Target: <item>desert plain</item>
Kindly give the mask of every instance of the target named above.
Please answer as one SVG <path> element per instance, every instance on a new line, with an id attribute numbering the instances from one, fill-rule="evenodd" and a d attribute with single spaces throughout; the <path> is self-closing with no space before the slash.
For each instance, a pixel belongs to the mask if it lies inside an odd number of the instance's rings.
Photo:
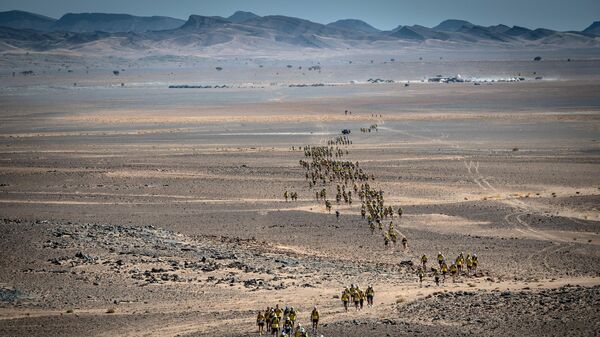
<path id="1" fill-rule="evenodd" d="M 320 73 L 305 71 L 316 61 L 304 59 L 260 61 L 232 58 L 204 66 L 178 65 L 156 67 L 129 64 L 117 77 L 108 66 L 73 65 L 70 72 L 31 56 L 37 76 L 13 76 L 7 65 L 26 60 L 4 58 L 0 100 L 0 336 L 256 336 L 255 314 L 270 305 L 293 306 L 299 310 L 299 322 L 308 327 L 310 311 L 315 304 L 321 312 L 320 336 L 592 336 L 598 334 L 600 302 L 600 61 L 588 55 L 568 61 L 562 52 L 536 63 L 523 55 L 449 58 L 353 58 L 354 63 L 322 58 Z M 360 213 L 360 203 L 332 205 L 340 217 L 328 212 L 309 187 L 299 162 L 304 158 L 303 146 L 324 146 L 344 129 L 351 129 L 347 160 L 357 163 L 376 179 L 369 183 L 385 192 L 385 204 L 403 208 L 402 218 L 388 219 L 408 241 L 408 248 L 385 246 L 380 232 L 372 233 Z M 479 265 L 477 276 L 461 276 L 436 286 L 430 273 L 420 287 L 415 271 L 425 253 L 433 266 L 439 251 L 451 260 L 461 252 L 478 253 Z M 375 288 L 375 306 L 345 313 L 338 295 L 351 283 Z M 461 83 L 429 83 L 427 77 L 460 74 L 481 80 Z M 169 89 L 179 84 L 228 85 L 224 88 Z M 298 192 L 298 201 L 285 202 L 285 190 Z M 395 83 L 368 83 L 367 78 L 393 79 Z M 293 87 L 289 84 L 324 84 L 324 86 Z M 514 82 L 500 80 L 523 76 L 526 80 Z M 376 123 L 377 131 L 360 132 Z"/>

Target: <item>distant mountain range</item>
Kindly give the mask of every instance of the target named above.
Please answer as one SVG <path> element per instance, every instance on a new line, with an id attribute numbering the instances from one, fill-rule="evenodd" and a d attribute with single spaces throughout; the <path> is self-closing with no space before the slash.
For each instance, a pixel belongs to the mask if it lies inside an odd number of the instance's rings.
<path id="1" fill-rule="evenodd" d="M 174 18 L 158 16 L 144 17 L 122 14 L 90 13 L 66 14 L 58 20 L 40 15 L 22 11 L 0 12 L 0 50 L 24 49 L 29 50 L 75 49 L 89 47 L 90 43 L 106 42 L 106 46 L 139 50 L 158 48 L 178 48 L 201 49 L 205 47 L 222 45 L 234 48 L 340 48 L 396 45 L 400 42 L 410 44 L 431 42 L 453 44 L 461 44 L 549 46 L 600 47 L 600 20 L 582 31 L 561 32 L 543 28 L 533 29 L 516 26 L 510 27 L 505 25 L 481 26 L 462 20 L 447 20 L 432 28 L 416 25 L 408 26 L 402 25 L 390 31 L 381 31 L 363 21 L 354 19 L 341 20 L 327 24 L 321 24 L 298 18 L 278 15 L 260 16 L 250 12 L 239 11 L 227 18 L 192 15 L 186 21 Z"/>

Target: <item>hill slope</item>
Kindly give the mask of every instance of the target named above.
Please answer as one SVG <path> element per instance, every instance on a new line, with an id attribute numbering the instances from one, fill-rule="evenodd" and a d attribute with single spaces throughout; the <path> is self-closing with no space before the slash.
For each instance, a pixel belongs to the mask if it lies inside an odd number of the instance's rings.
<path id="1" fill-rule="evenodd" d="M 0 26 L 4 27 L 8 27 L 18 29 L 32 29 L 36 30 L 45 31 L 49 29 L 53 25 L 56 20 L 52 18 L 32 13 L 16 10 L 11 11 L 0 12 Z"/>
<path id="2" fill-rule="evenodd" d="M 596 21 L 593 23 L 585 29 L 582 31 L 585 33 L 597 35 L 600 35 L 600 21 Z"/>
<path id="3" fill-rule="evenodd" d="M 160 16 L 142 17 L 125 14 L 89 13 L 80 13 L 76 14 L 70 13 L 63 16 L 52 25 L 51 29 L 55 31 L 82 32 L 92 32 L 96 31 L 111 32 L 141 32 L 163 30 L 178 28 L 183 25 L 185 21 L 173 18 Z"/>
<path id="4" fill-rule="evenodd" d="M 381 31 L 361 20 L 353 19 L 342 19 L 344 20 L 339 20 L 328 24 L 327 26 L 342 29 L 353 31 L 357 31 L 367 33 L 376 33 Z"/>
<path id="5" fill-rule="evenodd" d="M 251 12 L 239 11 L 237 11 L 226 19 L 229 21 L 235 23 L 239 23 L 252 19 L 260 18 L 261 17 Z"/>

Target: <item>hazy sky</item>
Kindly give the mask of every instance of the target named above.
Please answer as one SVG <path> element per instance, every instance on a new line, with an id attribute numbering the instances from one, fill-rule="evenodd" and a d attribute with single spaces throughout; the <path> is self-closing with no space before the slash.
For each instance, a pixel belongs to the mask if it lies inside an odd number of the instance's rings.
<path id="1" fill-rule="evenodd" d="M 401 24 L 405 25 L 420 24 L 426 26 L 433 26 L 445 19 L 451 18 L 464 19 L 480 25 L 504 24 L 525 26 L 531 28 L 543 27 L 561 30 L 581 30 L 600 18 L 600 0 L 409 0 L 235 0 L 0 0 L 0 11 L 16 9 L 34 12 L 57 18 L 68 12 L 99 12 L 126 13 L 138 15 L 160 15 L 186 18 L 191 14 L 228 16 L 237 10 L 251 11 L 260 15 L 269 15 L 278 14 L 299 17 L 322 23 L 326 23 L 345 18 L 356 18 L 361 19 L 380 29 L 391 29 Z"/>

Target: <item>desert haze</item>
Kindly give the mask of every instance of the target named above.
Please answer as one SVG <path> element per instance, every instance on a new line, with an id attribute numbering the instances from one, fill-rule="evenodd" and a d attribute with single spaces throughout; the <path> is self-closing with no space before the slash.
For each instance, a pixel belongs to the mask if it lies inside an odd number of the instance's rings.
<path id="1" fill-rule="evenodd" d="M 401 25 L 387 32 L 358 19 L 344 19 L 325 24 L 283 15 L 262 16 L 241 10 L 228 17 L 192 15 L 186 20 L 168 17 L 102 13 L 68 13 L 58 19 L 22 11 L 0 12 L 0 336 L 258 336 L 261 320 L 270 335 L 308 336 L 594 336 L 600 332 L 600 94 L 600 24 L 596 21 L 583 31 L 565 31 L 498 24 L 490 27 L 452 18 L 432 27 Z"/>

